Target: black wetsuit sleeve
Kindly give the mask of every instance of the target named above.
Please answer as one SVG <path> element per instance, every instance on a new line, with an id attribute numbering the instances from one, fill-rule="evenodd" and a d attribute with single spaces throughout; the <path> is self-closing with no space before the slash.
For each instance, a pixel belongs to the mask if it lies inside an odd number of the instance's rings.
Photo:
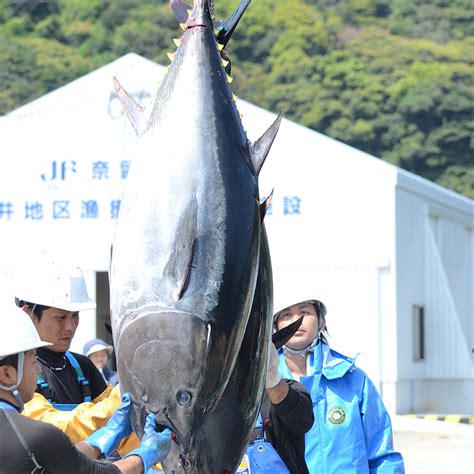
<path id="1" fill-rule="evenodd" d="M 96 474 L 117 473 L 121 472 L 115 465 L 99 461 L 94 461 L 79 451 L 73 446 L 68 438 L 59 429 L 53 429 L 48 435 L 47 440 L 43 445 L 41 450 L 38 454 L 37 458 L 41 465 L 45 466 L 47 471 L 54 473 L 87 474 L 85 473 Z"/>
<path id="2" fill-rule="evenodd" d="M 288 384 L 289 390 L 287 397 L 279 404 L 271 406 L 276 416 L 285 424 L 287 429 L 295 434 L 308 432 L 313 425 L 314 419 L 311 397 L 302 384 L 293 380 L 285 379 L 285 382 Z"/>
<path id="3" fill-rule="evenodd" d="M 119 468 L 112 464 L 92 460 L 75 448 L 65 434 L 52 425 L 31 419 L 9 410 L 9 418 L 5 416 L 4 410 L 0 410 L 0 474 L 28 474 L 32 472 L 35 465 L 16 433 L 19 432 L 39 465 L 43 468 L 45 473 L 52 474 L 99 474 L 120 473 Z M 12 419 L 15 429 L 8 418 Z"/>
<path id="4" fill-rule="evenodd" d="M 261 415 L 264 420 L 267 437 L 289 470 L 293 474 L 309 474 L 305 459 L 305 434 L 312 426 L 314 419 L 311 398 L 303 385 L 298 382 L 287 379 L 283 379 L 288 386 L 289 391 L 285 399 L 278 404 L 272 404 L 266 392 L 264 394 L 261 411 Z"/>
<path id="5" fill-rule="evenodd" d="M 73 353 L 82 369 L 84 373 L 85 378 L 89 381 L 91 389 L 92 399 L 93 400 L 96 398 L 106 389 L 107 385 L 102 375 L 89 358 L 80 354 Z"/>

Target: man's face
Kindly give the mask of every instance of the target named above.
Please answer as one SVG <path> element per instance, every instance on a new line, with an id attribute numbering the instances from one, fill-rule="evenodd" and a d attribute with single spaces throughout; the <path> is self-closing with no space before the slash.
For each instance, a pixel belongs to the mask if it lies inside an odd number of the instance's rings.
<path id="1" fill-rule="evenodd" d="M 47 347 L 54 352 L 66 352 L 69 348 L 79 323 L 79 313 L 64 310 L 56 308 L 49 308 L 44 310 L 40 319 L 33 314 L 32 320 L 42 340 L 53 344 Z"/>
<path id="2" fill-rule="evenodd" d="M 317 314 L 313 305 L 308 302 L 302 302 L 283 309 L 279 314 L 276 321 L 277 329 L 281 329 L 287 326 L 304 316 L 304 318 L 300 327 L 291 339 L 287 342 L 286 346 L 294 350 L 300 350 L 309 346 L 317 336 L 319 327 Z"/>
<path id="3" fill-rule="evenodd" d="M 88 356 L 90 360 L 94 363 L 95 366 L 99 369 L 103 368 L 108 362 L 108 351 L 104 349 L 105 350 L 100 350 L 92 353 Z"/>
<path id="4" fill-rule="evenodd" d="M 36 350 L 30 350 L 25 353 L 25 355 L 22 380 L 18 388 L 19 388 L 20 395 L 24 403 L 29 402 L 33 398 L 37 385 L 37 375 L 41 372 L 41 368 L 37 360 L 36 355 Z"/>

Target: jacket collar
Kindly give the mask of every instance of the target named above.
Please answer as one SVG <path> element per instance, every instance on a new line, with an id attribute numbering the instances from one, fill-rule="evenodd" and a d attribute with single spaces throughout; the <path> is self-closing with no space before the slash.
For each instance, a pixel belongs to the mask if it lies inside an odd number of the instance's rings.
<path id="1" fill-rule="evenodd" d="M 320 373 L 327 379 L 330 380 L 343 377 L 346 373 L 354 369 L 356 359 L 358 354 L 353 358 L 345 356 L 331 349 L 328 344 L 320 342 L 309 355 L 307 358 L 307 373 L 313 375 Z M 293 378 L 286 363 L 285 357 L 283 349 L 279 349 L 280 359 L 279 370 L 283 377 L 291 379 Z"/>
<path id="2" fill-rule="evenodd" d="M 308 373 L 322 373 L 326 379 L 332 380 L 343 377 L 346 373 L 353 369 L 355 362 L 355 358 L 351 358 L 343 355 L 331 349 L 328 344 L 320 343 L 308 357 Z"/>

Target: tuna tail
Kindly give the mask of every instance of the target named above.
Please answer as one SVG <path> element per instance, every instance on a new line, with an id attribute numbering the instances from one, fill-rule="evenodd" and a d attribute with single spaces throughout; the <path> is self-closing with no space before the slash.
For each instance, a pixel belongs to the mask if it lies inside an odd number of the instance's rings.
<path id="1" fill-rule="evenodd" d="M 273 123 L 261 137 L 255 142 L 251 146 L 251 153 L 252 161 L 257 177 L 260 171 L 277 134 L 279 129 L 282 117 L 281 112 Z"/>
<path id="2" fill-rule="evenodd" d="M 185 24 L 188 19 L 189 13 L 192 9 L 192 5 L 190 5 L 182 0 L 170 0 L 170 5 L 173 12 L 180 24 Z"/>
<path id="3" fill-rule="evenodd" d="M 252 0 L 241 0 L 240 4 L 229 19 L 221 21 L 215 21 L 216 31 L 216 38 L 219 43 L 225 47 L 230 39 L 241 18 Z M 170 6 L 175 16 L 181 25 L 188 23 L 190 16 L 190 11 L 193 10 L 192 17 L 196 14 L 194 10 L 199 4 L 199 10 L 204 10 L 204 7 L 207 6 L 211 19 L 214 20 L 214 4 L 213 0 L 195 0 L 194 4 L 194 8 L 183 0 L 170 0 Z M 196 22 L 197 17 L 193 17 L 193 22 Z"/>
<path id="4" fill-rule="evenodd" d="M 277 350 L 278 349 L 285 345 L 294 335 L 301 325 L 304 317 L 302 317 L 297 320 L 291 324 L 279 330 L 272 335 L 272 341 Z"/>
<path id="5" fill-rule="evenodd" d="M 129 119 L 138 137 L 145 128 L 146 122 L 146 115 L 145 108 L 138 104 L 123 88 L 115 77 L 113 79 L 115 89 L 118 96 Z"/>
<path id="6" fill-rule="evenodd" d="M 191 28 L 195 26 L 204 26 L 213 27 L 213 9 L 212 0 L 194 0 L 194 5 L 191 10 L 189 5 L 182 0 L 171 0 L 171 6 L 173 11 L 177 10 L 179 15 L 178 22 L 186 24 L 186 28 Z M 185 22 L 180 21 L 184 16 L 183 11 L 186 7 L 187 9 L 188 16 Z"/>
<path id="7" fill-rule="evenodd" d="M 245 12 L 251 1 L 252 0 L 241 0 L 239 5 L 233 14 L 229 19 L 220 22 L 216 22 L 217 33 L 216 37 L 217 41 L 225 47 L 230 39 L 232 35 L 240 20 Z"/>

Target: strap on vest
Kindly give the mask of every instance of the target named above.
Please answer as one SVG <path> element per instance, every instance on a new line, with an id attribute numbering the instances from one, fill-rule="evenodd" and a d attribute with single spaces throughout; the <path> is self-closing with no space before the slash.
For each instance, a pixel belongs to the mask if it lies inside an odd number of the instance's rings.
<path id="1" fill-rule="evenodd" d="M 85 377 L 81 368 L 76 358 L 70 352 L 66 352 L 66 355 L 76 372 L 78 382 L 81 387 L 81 391 L 83 396 L 83 402 L 91 402 L 92 400 L 91 394 L 91 390 L 89 382 Z"/>
<path id="2" fill-rule="evenodd" d="M 86 379 L 80 366 L 76 358 L 70 352 L 66 352 L 65 354 L 76 373 L 78 385 L 80 386 L 83 402 L 91 402 L 92 400 L 90 384 L 88 380 Z M 75 408 L 79 404 L 60 404 L 52 402 L 52 398 L 51 389 L 48 383 L 40 373 L 37 377 L 37 392 L 44 396 L 56 409 L 63 411 L 69 411 Z"/>
<path id="3" fill-rule="evenodd" d="M 28 445 L 21 434 L 13 420 L 7 411 L 5 411 L 5 416 L 6 414 L 7 419 L 12 427 L 20 442 L 27 453 L 29 457 L 35 466 L 35 468 L 31 474 L 36 473 L 36 472 L 40 473 L 44 472 L 44 468 L 38 462 L 36 458 Z"/>

